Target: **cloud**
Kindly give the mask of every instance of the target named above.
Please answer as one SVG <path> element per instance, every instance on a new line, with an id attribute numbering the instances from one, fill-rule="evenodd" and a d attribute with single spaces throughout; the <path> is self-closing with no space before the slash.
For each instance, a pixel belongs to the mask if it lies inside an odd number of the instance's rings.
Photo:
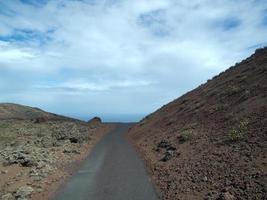
<path id="1" fill-rule="evenodd" d="M 223 70 L 246 57 L 257 48 L 267 44 L 267 36 L 266 15 L 267 6 L 264 0 L 239 0 L 235 1 L 227 0 L 195 0 L 191 1 L 153 0 L 134 1 L 130 0 L 42 0 L 0 1 L 0 83 L 1 101 L 14 101 L 44 108 L 55 112 L 79 115 L 85 115 L 90 113 L 129 114 L 148 113 L 171 100 L 179 96 Z"/>
<path id="2" fill-rule="evenodd" d="M 38 85 L 33 87 L 36 89 L 45 89 L 58 92 L 59 91 L 66 92 L 70 92 L 75 94 L 80 93 L 88 92 L 93 91 L 91 92 L 98 91 L 109 91 L 113 89 L 124 88 L 131 89 L 132 87 L 136 88 L 137 87 L 141 87 L 150 85 L 153 84 L 147 81 L 132 80 L 128 80 L 120 81 L 116 80 L 110 81 L 112 80 L 106 81 L 102 80 L 97 83 L 95 82 L 81 81 L 83 80 L 77 81 L 77 80 L 73 82 L 68 82 L 52 84 L 48 85 Z"/>
<path id="3" fill-rule="evenodd" d="M 23 48 L 19 48 L 13 47 L 8 43 L 2 42 L 0 44 L 0 60 L 8 62 L 16 61 L 16 60 L 20 61 L 29 59 L 34 58 L 34 57 L 35 56 L 28 51 L 27 52 L 27 48 L 21 49 Z"/>

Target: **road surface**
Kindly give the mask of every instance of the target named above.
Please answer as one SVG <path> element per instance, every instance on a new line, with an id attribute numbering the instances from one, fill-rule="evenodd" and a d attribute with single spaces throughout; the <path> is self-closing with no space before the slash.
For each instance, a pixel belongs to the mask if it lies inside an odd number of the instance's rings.
<path id="1" fill-rule="evenodd" d="M 94 148 L 88 158 L 80 169 L 69 181 L 59 194 L 57 195 L 56 200 L 158 200 L 156 193 L 145 171 L 142 161 L 138 158 L 136 153 L 129 143 L 125 140 L 123 136 L 127 131 L 131 124 L 119 124 L 116 129 L 115 129 L 101 139 L 101 140 Z"/>

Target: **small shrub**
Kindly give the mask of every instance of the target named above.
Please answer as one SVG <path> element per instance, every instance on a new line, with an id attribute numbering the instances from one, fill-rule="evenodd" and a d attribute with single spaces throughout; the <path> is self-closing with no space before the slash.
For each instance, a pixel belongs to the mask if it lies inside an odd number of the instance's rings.
<path id="1" fill-rule="evenodd" d="M 247 122 L 247 120 L 242 120 L 244 121 L 241 121 L 237 127 L 231 129 L 228 136 L 229 136 L 230 140 L 235 141 L 236 141 L 243 138 L 247 131 L 248 120 Z"/>
<path id="2" fill-rule="evenodd" d="M 8 128 L 10 126 L 6 123 L 1 123 L 0 126 L 0 128 Z"/>
<path id="3" fill-rule="evenodd" d="M 186 142 L 192 140 L 193 136 L 193 131 L 189 130 L 184 131 L 182 134 L 181 132 L 180 138 L 180 142 L 183 142 L 181 143 Z"/>
<path id="4" fill-rule="evenodd" d="M 229 105 L 227 104 L 218 104 L 220 103 L 216 104 L 212 106 L 211 106 L 210 110 L 209 110 L 211 114 L 218 112 L 221 112 L 228 109 L 229 107 Z"/>
<path id="5" fill-rule="evenodd" d="M 227 93 L 229 96 L 234 95 L 239 93 L 242 89 L 236 86 L 230 86 L 230 88 L 228 88 Z"/>

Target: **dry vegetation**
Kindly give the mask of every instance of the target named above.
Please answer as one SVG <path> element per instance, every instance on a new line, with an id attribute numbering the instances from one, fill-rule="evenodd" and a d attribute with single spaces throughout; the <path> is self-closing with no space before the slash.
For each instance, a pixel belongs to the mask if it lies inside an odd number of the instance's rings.
<path id="1" fill-rule="evenodd" d="M 31 108 L 13 104 L 0 104 L 1 115 L 0 126 L 0 199 L 7 200 L 18 199 L 22 200 L 31 199 L 48 199 L 52 197 L 58 187 L 69 174 L 88 154 L 91 148 L 112 126 L 103 124 L 99 121 L 95 120 L 91 123 L 83 122 L 44 112 L 38 109 Z M 7 119 L 3 119 L 4 115 L 5 112 Z"/>

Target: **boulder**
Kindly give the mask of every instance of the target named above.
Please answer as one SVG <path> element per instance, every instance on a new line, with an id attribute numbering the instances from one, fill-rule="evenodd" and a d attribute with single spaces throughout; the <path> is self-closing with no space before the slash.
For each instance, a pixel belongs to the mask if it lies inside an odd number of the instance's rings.
<path id="1" fill-rule="evenodd" d="M 90 128 L 95 128 L 99 126 L 102 122 L 101 118 L 97 117 L 96 117 L 92 118 L 92 119 L 88 121 L 88 124 L 92 127 Z"/>
<path id="2" fill-rule="evenodd" d="M 7 174 L 8 172 L 8 170 L 2 170 L 1 169 L 0 174 Z"/>
<path id="3" fill-rule="evenodd" d="M 176 151 L 172 150 L 167 150 L 164 155 L 163 158 L 159 159 L 161 160 L 159 161 L 166 162 L 171 159 L 177 154 Z"/>

